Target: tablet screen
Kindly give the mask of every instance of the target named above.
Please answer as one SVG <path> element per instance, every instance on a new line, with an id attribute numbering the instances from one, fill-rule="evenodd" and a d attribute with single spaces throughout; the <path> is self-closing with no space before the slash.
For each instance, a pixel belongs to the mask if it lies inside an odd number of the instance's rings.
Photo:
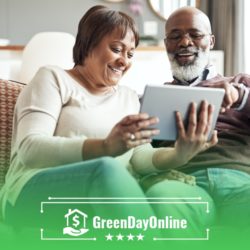
<path id="1" fill-rule="evenodd" d="M 178 86 L 172 85 L 163 85 L 159 86 L 153 85 L 147 85 L 144 91 L 144 96 L 143 94 L 140 112 L 145 112 L 152 116 L 156 116 L 161 120 L 155 127 L 160 130 L 160 134 L 156 135 L 153 139 L 160 140 L 176 140 L 177 136 L 176 120 L 175 116 L 175 112 L 179 111 L 184 119 L 185 125 L 187 122 L 188 113 L 191 102 L 195 102 L 198 108 L 203 100 L 205 100 L 210 104 L 214 105 L 213 119 L 210 133 L 210 137 L 214 129 L 224 96 L 224 89 L 203 87 Z"/>

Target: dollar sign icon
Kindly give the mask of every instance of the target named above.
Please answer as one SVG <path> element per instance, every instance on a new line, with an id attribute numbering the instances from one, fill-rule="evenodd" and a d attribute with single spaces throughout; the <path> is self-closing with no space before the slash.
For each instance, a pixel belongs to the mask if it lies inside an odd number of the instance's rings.
<path id="1" fill-rule="evenodd" d="M 77 227 L 80 223 L 78 214 L 77 216 L 76 214 L 73 218 L 74 223 L 73 224 L 74 227 Z"/>

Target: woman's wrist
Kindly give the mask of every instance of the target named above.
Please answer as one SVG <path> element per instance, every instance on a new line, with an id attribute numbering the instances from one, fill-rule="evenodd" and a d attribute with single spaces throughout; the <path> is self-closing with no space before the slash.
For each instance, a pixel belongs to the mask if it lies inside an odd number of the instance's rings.
<path id="1" fill-rule="evenodd" d="M 104 153 L 105 156 L 112 156 L 111 150 L 109 144 L 107 137 L 106 139 L 103 139 L 102 142 L 102 149 Z"/>
<path id="2" fill-rule="evenodd" d="M 176 150 L 176 148 L 159 148 L 155 153 L 153 156 L 153 163 L 155 167 L 159 170 L 166 170 L 176 168 L 180 166 L 185 165 L 187 162 L 187 160 L 182 158 L 178 153 Z"/>
<path id="3" fill-rule="evenodd" d="M 82 149 L 82 153 L 84 161 L 85 160 L 93 159 L 98 157 L 107 156 L 111 156 L 109 147 L 107 141 L 104 139 L 86 139 L 84 143 Z"/>

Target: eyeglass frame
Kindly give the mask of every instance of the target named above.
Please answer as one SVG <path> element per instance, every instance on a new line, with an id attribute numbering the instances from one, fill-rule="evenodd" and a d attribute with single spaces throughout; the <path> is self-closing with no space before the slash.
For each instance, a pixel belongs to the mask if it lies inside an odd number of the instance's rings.
<path id="1" fill-rule="evenodd" d="M 212 33 L 206 34 L 202 34 L 195 36 L 197 37 L 192 37 L 193 35 L 188 32 L 182 32 L 182 34 L 180 34 L 180 37 L 173 38 L 169 38 L 169 35 L 165 35 L 167 36 L 164 38 L 165 45 L 168 40 L 171 43 L 177 43 L 181 41 L 184 37 L 188 36 L 188 39 L 194 42 L 202 41 L 200 40 L 205 39 L 203 38 L 207 36 L 211 36 L 213 35 Z"/>

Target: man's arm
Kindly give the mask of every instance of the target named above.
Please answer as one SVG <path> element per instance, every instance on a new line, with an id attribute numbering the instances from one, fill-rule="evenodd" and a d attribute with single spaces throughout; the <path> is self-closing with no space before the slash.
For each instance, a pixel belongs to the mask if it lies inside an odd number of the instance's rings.
<path id="1" fill-rule="evenodd" d="M 225 112 L 226 109 L 230 109 L 231 108 L 236 110 L 240 110 L 245 109 L 245 107 L 250 105 L 247 105 L 249 97 L 250 80 L 250 76 L 246 74 L 239 74 L 234 77 L 222 77 L 220 78 L 216 77 L 212 79 L 203 82 L 199 85 L 206 87 L 219 88 L 224 88 L 225 90 L 225 96 L 222 105 L 222 112 Z"/>

